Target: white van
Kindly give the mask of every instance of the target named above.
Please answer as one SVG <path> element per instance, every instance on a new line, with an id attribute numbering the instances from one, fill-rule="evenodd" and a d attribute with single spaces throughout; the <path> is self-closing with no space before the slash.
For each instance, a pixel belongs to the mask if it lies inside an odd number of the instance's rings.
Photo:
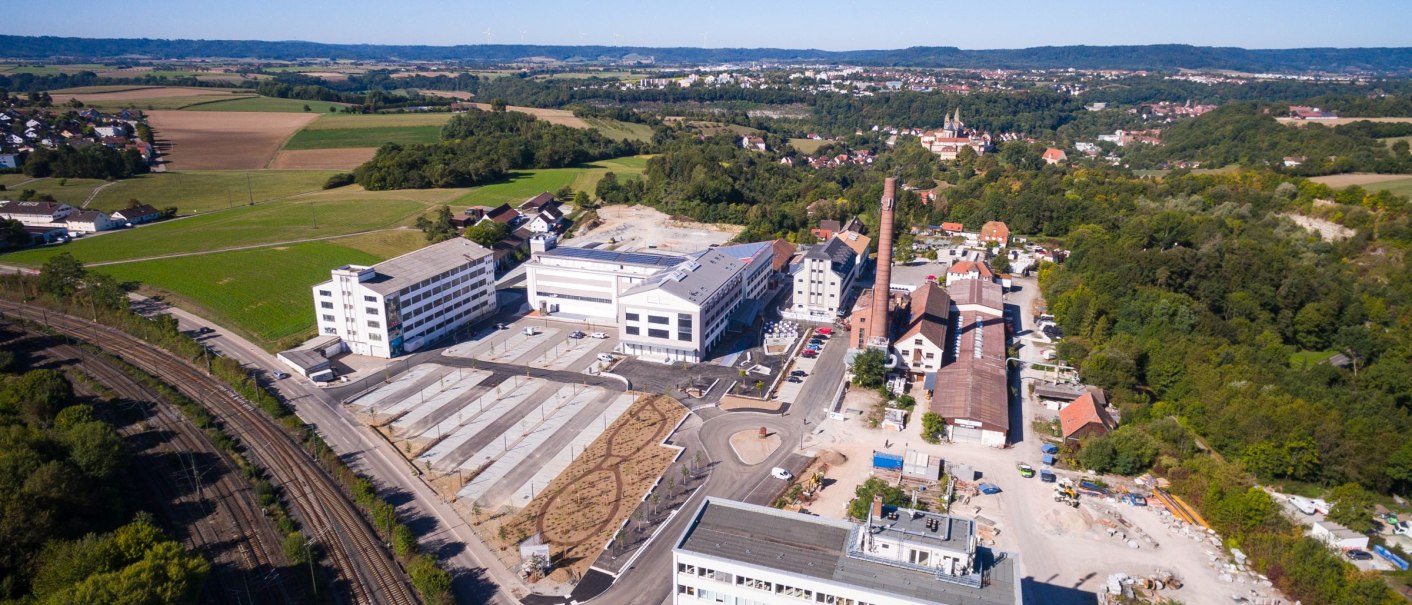
<path id="1" fill-rule="evenodd" d="M 536 335 L 536 330 L 532 327 L 526 327 L 522 329 L 522 333 L 527 336 L 532 336 Z"/>

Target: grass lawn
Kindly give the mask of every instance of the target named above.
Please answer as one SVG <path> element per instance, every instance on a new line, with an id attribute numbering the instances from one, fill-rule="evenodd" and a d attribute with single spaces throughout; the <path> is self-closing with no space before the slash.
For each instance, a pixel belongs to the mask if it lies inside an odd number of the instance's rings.
<path id="1" fill-rule="evenodd" d="M 1412 197 L 1412 177 L 1390 180 L 1362 185 L 1363 188 L 1370 191 L 1388 191 L 1394 194 Z"/>
<path id="2" fill-rule="evenodd" d="M 209 213 L 111 233 L 89 236 L 65 245 L 33 249 L 0 256 L 0 262 L 27 265 L 39 265 L 55 254 L 66 251 L 87 264 L 129 260 L 172 254 L 199 252 L 234 247 L 333 236 L 412 223 L 429 204 L 413 199 L 382 199 L 375 202 L 353 196 L 353 198 L 272 202 Z M 313 224 L 317 216 L 318 228 Z"/>
<path id="3" fill-rule="evenodd" d="M 333 171 L 292 170 L 256 170 L 252 171 L 179 171 L 150 174 L 120 181 L 102 190 L 89 207 L 112 212 L 126 207 L 129 199 L 136 199 L 160 209 L 175 205 L 181 215 L 200 213 L 248 203 L 252 198 L 257 203 L 283 198 L 305 192 L 318 191 Z"/>
<path id="4" fill-rule="evenodd" d="M 378 147 L 385 143 L 413 144 L 418 143 L 428 144 L 439 141 L 441 126 L 393 126 L 389 127 L 368 128 L 364 127 L 341 129 L 300 130 L 285 143 L 284 149 L 293 150 L 367 147 Z"/>
<path id="5" fill-rule="evenodd" d="M 21 173 L 9 173 L 7 174 L 0 174 L 0 185 L 6 186 L 7 188 L 18 184 L 24 182 L 32 180 L 33 177 L 30 177 Z"/>
<path id="6" fill-rule="evenodd" d="M 788 141 L 791 146 L 800 152 L 808 155 L 812 155 L 825 145 L 829 144 L 829 141 L 804 138 L 791 138 Z"/>
<path id="7" fill-rule="evenodd" d="M 1335 355 L 1337 351 L 1300 351 L 1290 355 L 1290 365 L 1294 368 L 1300 368 L 1311 367 Z"/>
<path id="8" fill-rule="evenodd" d="M 213 102 L 209 100 L 188 104 L 180 108 L 195 111 L 234 111 L 257 112 L 288 112 L 295 113 L 304 111 L 303 107 L 308 106 L 312 112 L 328 113 L 330 108 L 341 108 L 347 104 L 319 101 L 310 101 L 252 96 L 244 98 L 228 100 L 220 100 Z"/>
<path id="9" fill-rule="evenodd" d="M 605 136 L 617 140 L 632 140 L 645 142 L 650 141 L 653 135 L 652 129 L 649 125 L 601 118 L 585 118 L 586 122 Z"/>
<path id="10" fill-rule="evenodd" d="M 1386 145 L 1390 147 L 1398 141 L 1407 141 L 1412 144 L 1412 136 L 1402 136 L 1400 137 L 1391 137 L 1379 139 L 1379 140 L 1383 141 Z"/>
<path id="11" fill-rule="evenodd" d="M 304 128 L 305 131 L 324 130 L 342 130 L 358 128 L 379 128 L 425 126 L 441 126 L 450 120 L 453 114 L 449 113 L 403 113 L 381 114 L 359 114 L 327 113 Z"/>
<path id="12" fill-rule="evenodd" d="M 390 258 L 414 251 L 428 245 L 425 236 L 421 231 L 414 229 L 383 231 L 349 236 L 330 241 L 341 246 L 361 251 L 382 258 Z"/>
<path id="13" fill-rule="evenodd" d="M 509 180 L 473 188 L 464 195 L 454 200 L 453 211 L 462 206 L 473 206 L 477 205 L 494 206 L 504 203 L 515 205 L 533 196 L 543 192 L 553 193 L 566 186 L 591 193 L 604 174 L 611 171 L 616 173 L 622 178 L 639 178 L 645 167 L 647 156 L 635 156 L 601 161 L 579 167 L 569 168 L 514 171 Z"/>
<path id="14" fill-rule="evenodd" d="M 159 292 L 183 307 L 225 326 L 231 327 L 265 348 L 274 349 L 277 342 L 292 336 L 312 335 L 315 324 L 310 287 L 328 279 L 330 269 L 347 263 L 370 264 L 384 259 L 380 256 L 334 243 L 320 241 L 276 247 L 108 266 L 94 269 L 111 274 L 121 281 L 141 281 L 145 290 Z"/>
<path id="15" fill-rule="evenodd" d="M 108 181 L 97 179 L 86 179 L 70 178 L 66 179 L 50 178 L 42 178 L 14 187 L 12 191 L 1 197 L 8 199 L 13 196 L 17 196 L 22 190 L 34 190 L 39 194 L 49 194 L 62 203 L 79 206 L 95 188 Z M 24 177 L 15 181 L 22 182 L 31 178 L 21 175 L 16 176 Z"/>

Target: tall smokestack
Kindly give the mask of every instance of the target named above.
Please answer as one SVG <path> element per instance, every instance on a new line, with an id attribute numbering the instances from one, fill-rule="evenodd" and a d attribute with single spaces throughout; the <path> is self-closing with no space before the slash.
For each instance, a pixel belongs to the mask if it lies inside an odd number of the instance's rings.
<path id="1" fill-rule="evenodd" d="M 863 344 L 868 347 L 877 346 L 886 347 L 890 341 L 888 330 L 889 322 L 890 278 L 892 260 L 896 178 L 888 177 L 885 181 L 881 205 L 878 246 L 878 256 L 871 302 Z"/>

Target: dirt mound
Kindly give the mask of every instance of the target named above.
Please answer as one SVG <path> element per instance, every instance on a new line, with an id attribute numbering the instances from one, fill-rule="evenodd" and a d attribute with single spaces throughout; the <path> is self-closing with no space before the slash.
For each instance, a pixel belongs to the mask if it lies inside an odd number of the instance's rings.
<path id="1" fill-rule="evenodd" d="M 839 452 L 832 450 L 822 450 L 817 455 L 818 460 L 831 466 L 836 466 L 844 464 L 848 461 L 847 456 Z"/>

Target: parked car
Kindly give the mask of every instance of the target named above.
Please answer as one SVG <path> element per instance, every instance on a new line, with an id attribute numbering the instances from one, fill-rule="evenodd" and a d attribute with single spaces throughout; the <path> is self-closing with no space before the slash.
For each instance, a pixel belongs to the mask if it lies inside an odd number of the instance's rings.
<path id="1" fill-rule="evenodd" d="M 610 363 L 616 360 L 616 358 L 606 353 L 599 353 L 596 357 L 600 362 Z"/>
<path id="2" fill-rule="evenodd" d="M 608 334 L 601 332 L 595 332 L 591 334 L 590 333 L 590 337 L 596 339 L 608 339 Z"/>
<path id="3" fill-rule="evenodd" d="M 1348 550 L 1345 555 L 1348 559 L 1356 561 L 1367 561 L 1373 559 L 1373 555 L 1365 550 Z"/>
<path id="4" fill-rule="evenodd" d="M 1041 469 L 1039 472 L 1040 480 L 1045 483 L 1052 483 L 1056 482 L 1056 475 L 1051 471 L 1047 469 Z"/>
<path id="5" fill-rule="evenodd" d="M 197 333 L 203 335 L 211 333 L 215 331 L 210 327 L 202 326 L 196 330 Z"/>
<path id="6" fill-rule="evenodd" d="M 790 383 L 802 383 L 803 379 L 799 377 L 795 376 L 791 376 L 785 380 Z"/>
<path id="7" fill-rule="evenodd" d="M 991 495 L 999 493 L 1002 491 L 999 487 L 993 484 L 989 483 L 981 483 L 979 486 L 981 493 L 987 495 Z"/>
<path id="8" fill-rule="evenodd" d="M 771 475 L 775 478 L 788 481 L 793 479 L 793 475 L 786 469 L 779 467 L 774 467 L 771 471 Z"/>
<path id="9" fill-rule="evenodd" d="M 790 373 L 791 376 L 805 377 L 809 374 L 803 370 L 795 370 Z"/>
<path id="10" fill-rule="evenodd" d="M 832 332 L 831 328 L 824 327 L 817 330 L 818 334 L 826 335 L 830 335 Z"/>
<path id="11" fill-rule="evenodd" d="M 277 371 L 272 372 L 272 376 L 277 380 L 280 380 L 288 378 L 291 375 L 285 372 L 276 370 Z"/>
<path id="12" fill-rule="evenodd" d="M 807 358 L 814 358 L 818 356 L 818 352 L 815 350 L 807 350 L 803 352 L 802 351 L 801 356 Z"/>
<path id="13" fill-rule="evenodd" d="M 1023 463 L 1017 464 L 1017 468 L 1021 476 L 1025 478 L 1030 478 L 1034 477 L 1035 473 L 1034 468 L 1027 464 Z"/>
<path id="14" fill-rule="evenodd" d="M 532 336 L 536 335 L 536 330 L 532 327 L 525 327 L 522 329 L 522 333 L 527 336 Z"/>
<path id="15" fill-rule="evenodd" d="M 579 339 L 584 338 L 586 334 L 581 331 L 574 331 L 569 334 L 569 339 Z"/>

